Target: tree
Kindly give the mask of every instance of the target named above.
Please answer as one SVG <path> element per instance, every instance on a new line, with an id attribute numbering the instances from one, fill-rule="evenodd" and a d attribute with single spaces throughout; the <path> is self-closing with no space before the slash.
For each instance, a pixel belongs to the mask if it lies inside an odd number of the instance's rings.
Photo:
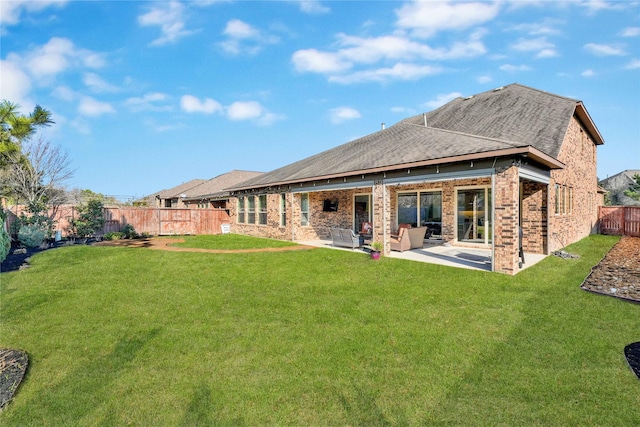
<path id="1" fill-rule="evenodd" d="M 23 141 L 27 140 L 36 133 L 39 128 L 49 126 L 54 123 L 51 119 L 51 113 L 37 104 L 32 113 L 26 116 L 18 112 L 20 106 L 7 100 L 2 100 L 0 103 L 0 168 L 13 161 L 18 157 L 21 151 Z"/>
<path id="2" fill-rule="evenodd" d="M 636 181 L 630 185 L 628 189 L 624 191 L 624 194 L 629 197 L 637 201 L 640 201 L 640 174 L 635 174 L 632 178 Z"/>
<path id="3" fill-rule="evenodd" d="M 85 205 L 81 205 L 77 207 L 78 214 L 78 218 L 71 221 L 70 230 L 76 237 L 87 237 L 94 236 L 97 232 L 102 231 L 105 222 L 103 209 L 104 207 L 102 201 L 95 199 L 90 201 Z"/>
<path id="4" fill-rule="evenodd" d="M 67 181 L 73 176 L 73 172 L 70 168 L 70 161 L 67 154 L 39 137 L 39 140 L 25 142 L 23 146 L 23 155 L 26 161 L 22 162 L 16 162 L 9 164 L 6 171 L 5 186 L 11 195 L 25 204 L 42 203 L 51 206 L 58 206 L 66 201 L 66 195 L 63 188 Z"/>

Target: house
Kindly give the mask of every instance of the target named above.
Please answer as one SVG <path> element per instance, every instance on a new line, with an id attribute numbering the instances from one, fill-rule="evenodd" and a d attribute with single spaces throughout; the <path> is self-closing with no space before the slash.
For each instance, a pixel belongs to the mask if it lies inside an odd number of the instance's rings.
<path id="1" fill-rule="evenodd" d="M 433 111 L 407 118 L 392 126 L 248 180 L 228 189 L 235 197 L 230 203 L 231 230 L 236 233 L 299 241 L 329 238 L 331 227 L 350 228 L 357 232 L 364 221 L 373 224 L 373 240 L 384 242 L 385 253 L 390 252 L 390 237 L 400 224 L 427 226 L 429 239 L 455 246 L 487 248 L 492 250 L 492 270 L 508 274 L 517 274 L 520 243 L 526 252 L 547 254 L 589 235 L 596 227 L 598 206 L 602 204 L 596 176 L 597 146 L 605 143 L 582 102 L 518 84 L 512 84 L 472 96 L 456 99 Z"/>
<path id="2" fill-rule="evenodd" d="M 185 207 L 190 208 L 212 208 L 227 209 L 227 205 L 230 195 L 229 191 L 223 190 L 226 188 L 260 175 L 264 172 L 259 172 L 240 170 L 233 170 L 210 179 L 185 191 L 181 200 Z"/>
<path id="3" fill-rule="evenodd" d="M 636 175 L 640 175 L 640 170 L 626 170 L 605 179 L 600 182 L 600 186 L 609 193 L 609 199 L 612 205 L 635 206 L 640 206 L 640 201 L 635 200 L 630 197 L 625 195 L 624 192 L 630 188 L 630 186 L 636 183 L 634 176 Z"/>
<path id="4" fill-rule="evenodd" d="M 151 207 L 176 208 L 185 208 L 184 204 L 182 200 L 186 195 L 187 191 L 205 182 L 205 179 L 193 179 L 193 180 L 183 183 L 175 187 L 157 192 L 145 197 L 148 206 Z"/>

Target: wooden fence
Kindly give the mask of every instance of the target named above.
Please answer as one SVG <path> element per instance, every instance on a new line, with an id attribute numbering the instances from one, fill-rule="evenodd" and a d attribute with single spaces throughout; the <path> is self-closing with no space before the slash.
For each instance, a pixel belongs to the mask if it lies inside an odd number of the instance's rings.
<path id="1" fill-rule="evenodd" d="M 598 221 L 600 234 L 617 235 L 640 237 L 640 207 L 630 206 L 599 206 L 599 217 Z"/>
<path id="2" fill-rule="evenodd" d="M 126 224 L 132 225 L 137 233 L 147 233 L 151 235 L 177 235 L 220 234 L 222 224 L 229 223 L 229 216 L 224 209 L 196 209 L 121 207 L 105 207 L 103 211 L 105 223 L 102 233 L 121 231 Z M 73 206 L 60 206 L 48 213 L 50 217 L 56 221 L 55 230 L 60 231 L 62 236 L 67 236 L 71 220 L 78 217 L 77 209 Z M 20 206 L 7 207 L 9 226 L 24 209 Z"/>

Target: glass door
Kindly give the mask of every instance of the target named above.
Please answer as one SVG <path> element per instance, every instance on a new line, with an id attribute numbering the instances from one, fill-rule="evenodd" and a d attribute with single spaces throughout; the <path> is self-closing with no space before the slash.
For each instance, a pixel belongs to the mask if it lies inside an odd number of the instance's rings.
<path id="1" fill-rule="evenodd" d="M 354 232 L 359 233 L 363 230 L 363 224 L 367 223 L 372 225 L 371 208 L 371 194 L 362 194 L 360 195 L 355 195 L 354 206 Z"/>
<path id="2" fill-rule="evenodd" d="M 491 192 L 490 188 L 477 188 L 473 189 L 457 190 L 457 240 L 461 242 L 479 243 L 490 244 L 492 239 L 491 232 Z"/>

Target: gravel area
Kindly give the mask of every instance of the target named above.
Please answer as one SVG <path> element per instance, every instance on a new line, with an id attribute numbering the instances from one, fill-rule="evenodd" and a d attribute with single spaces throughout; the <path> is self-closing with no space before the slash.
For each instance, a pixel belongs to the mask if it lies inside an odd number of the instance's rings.
<path id="1" fill-rule="evenodd" d="M 585 290 L 597 293 L 616 297 L 640 303 L 640 238 L 634 237 L 622 237 L 622 239 L 611 249 L 600 263 L 596 266 L 580 287 Z"/>

